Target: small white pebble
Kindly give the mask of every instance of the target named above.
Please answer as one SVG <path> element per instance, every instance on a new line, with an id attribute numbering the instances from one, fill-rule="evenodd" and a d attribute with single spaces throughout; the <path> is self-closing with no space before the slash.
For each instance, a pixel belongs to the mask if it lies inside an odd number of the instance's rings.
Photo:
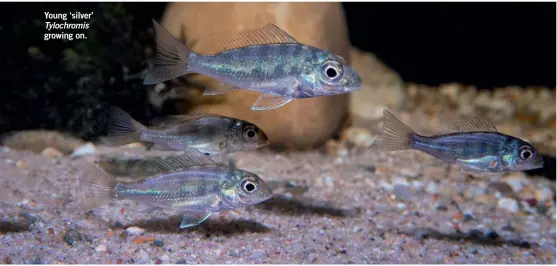
<path id="1" fill-rule="evenodd" d="M 105 252 L 107 250 L 106 246 L 101 244 L 102 245 L 97 246 L 95 249 L 95 251 L 100 252 Z"/>
<path id="2" fill-rule="evenodd" d="M 499 198 L 498 205 L 499 208 L 507 210 L 508 212 L 515 213 L 519 211 L 520 210 L 518 202 L 514 199 L 504 197 L 500 199 Z"/>
<path id="3" fill-rule="evenodd" d="M 128 234 L 133 235 L 139 235 L 144 233 L 145 231 L 145 230 L 141 228 L 136 226 L 131 226 L 133 227 L 128 227 L 126 230 Z"/>
<path id="4" fill-rule="evenodd" d="M 402 203 L 398 203 L 397 206 L 397 208 L 402 209 L 404 209 L 406 206 L 406 204 Z"/>
<path id="5" fill-rule="evenodd" d="M 437 194 L 439 192 L 439 188 L 438 187 L 434 182 L 430 182 L 426 187 L 426 192 L 430 194 Z"/>
<path id="6" fill-rule="evenodd" d="M 79 147 L 74 150 L 71 156 L 73 157 L 77 157 L 96 153 L 96 149 L 94 145 L 92 143 L 88 143 L 84 145 Z"/>
<path id="7" fill-rule="evenodd" d="M 553 198 L 553 193 L 551 189 L 547 187 L 544 187 L 544 188 L 536 190 L 535 195 L 536 200 L 539 202 L 545 202 Z"/>
<path id="8" fill-rule="evenodd" d="M 415 180 L 413 182 L 412 180 L 412 185 L 416 191 L 420 191 L 424 188 L 424 184 L 421 181 Z"/>

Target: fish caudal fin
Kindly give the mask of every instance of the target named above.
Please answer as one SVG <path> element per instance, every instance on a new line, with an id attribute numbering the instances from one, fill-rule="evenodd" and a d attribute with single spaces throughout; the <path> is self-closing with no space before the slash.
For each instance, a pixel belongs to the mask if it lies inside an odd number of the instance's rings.
<path id="1" fill-rule="evenodd" d="M 112 106 L 110 109 L 110 114 L 108 128 L 108 132 L 107 136 L 104 140 L 105 144 L 112 146 L 121 146 L 140 141 L 140 135 L 142 130 L 147 128 L 145 126 L 133 119 L 130 115 L 119 108 Z"/>
<path id="2" fill-rule="evenodd" d="M 371 146 L 372 149 L 383 151 L 393 151 L 409 149 L 412 137 L 415 133 L 412 129 L 405 124 L 388 111 L 384 109 L 383 116 L 384 114 L 383 123 L 383 129 L 381 134 L 374 142 Z"/>
<path id="3" fill-rule="evenodd" d="M 144 85 L 149 85 L 161 83 L 168 80 L 182 76 L 189 73 L 189 55 L 192 53 L 190 49 L 177 39 L 153 19 L 153 23 L 156 37 L 156 52 L 154 64 L 152 68 L 148 69 L 144 79 Z"/>
<path id="4" fill-rule="evenodd" d="M 87 191 L 87 194 L 85 198 L 85 207 L 89 210 L 93 209 L 108 202 L 112 200 L 116 197 L 116 193 L 115 189 L 117 182 L 115 178 L 102 170 L 98 167 L 89 163 L 84 172 L 84 187 Z"/>

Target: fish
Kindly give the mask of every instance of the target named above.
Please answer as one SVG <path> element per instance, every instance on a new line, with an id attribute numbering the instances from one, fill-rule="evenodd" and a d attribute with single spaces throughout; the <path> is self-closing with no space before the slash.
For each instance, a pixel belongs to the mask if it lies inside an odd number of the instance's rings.
<path id="1" fill-rule="evenodd" d="M 383 111 L 383 128 L 381 134 L 372 144 L 371 148 L 380 151 L 416 150 L 426 154 L 426 158 L 433 159 L 423 166 L 436 166 L 446 164 L 453 164 L 461 167 L 461 172 L 472 175 L 493 174 L 515 171 L 524 171 L 543 167 L 543 156 L 528 142 L 516 137 L 500 133 L 489 119 L 480 115 L 468 120 L 463 120 L 444 123 L 433 123 L 426 129 L 425 134 L 418 134 L 412 129 L 387 110 Z"/>
<path id="2" fill-rule="evenodd" d="M 224 211 L 233 210 L 258 204 L 271 198 L 273 192 L 263 179 L 253 173 L 237 168 L 232 168 L 216 163 L 197 151 L 191 149 L 181 156 L 145 161 L 144 164 L 149 164 L 156 174 L 140 171 L 148 167 L 143 167 L 131 172 L 136 182 L 120 182 L 114 175 L 110 175 L 94 164 L 88 164 L 84 172 L 84 181 L 87 191 L 82 193 L 85 197 L 85 208 L 91 210 L 115 200 L 129 199 L 156 209 L 177 210 L 184 214 L 179 228 L 187 228 L 199 225 L 209 218 L 212 214 Z"/>
<path id="3" fill-rule="evenodd" d="M 170 115 L 156 118 L 151 121 L 152 127 L 146 126 L 133 119 L 128 113 L 117 107 L 111 106 L 109 112 L 108 134 L 103 140 L 108 146 L 121 146 L 136 142 L 143 142 L 148 143 L 148 149 L 164 151 L 180 151 L 186 149 L 195 149 L 207 155 L 224 155 L 240 151 L 253 150 L 267 146 L 269 142 L 267 135 L 258 127 L 250 122 L 229 117 L 211 114 Z"/>
<path id="4" fill-rule="evenodd" d="M 361 86 L 361 79 L 358 74 L 343 57 L 323 50 L 300 43 L 286 32 L 273 24 L 268 24 L 263 27 L 241 32 L 217 34 L 198 40 L 199 50 L 195 52 L 181 42 L 155 21 L 153 20 L 157 47 L 153 66 L 147 69 L 144 79 L 144 85 L 153 85 L 188 74 L 198 73 L 220 81 L 219 85 L 212 88 L 206 88 L 202 95 L 218 95 L 235 90 L 246 90 L 264 93 L 252 105 L 252 110 L 268 110 L 278 108 L 296 99 L 342 94 L 359 90 Z"/>

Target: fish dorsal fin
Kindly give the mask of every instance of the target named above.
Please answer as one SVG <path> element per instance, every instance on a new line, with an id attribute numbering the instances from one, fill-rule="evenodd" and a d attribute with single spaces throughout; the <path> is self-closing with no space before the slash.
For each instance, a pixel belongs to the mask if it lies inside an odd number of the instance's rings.
<path id="1" fill-rule="evenodd" d="M 155 127 L 161 127 L 166 126 L 173 125 L 177 123 L 190 120 L 206 118 L 210 117 L 214 117 L 217 116 L 213 114 L 199 113 L 189 113 L 191 114 L 181 115 L 170 115 L 158 117 L 155 118 L 150 121 L 150 124 Z"/>
<path id="2" fill-rule="evenodd" d="M 182 150 L 182 154 L 169 156 L 147 158 L 128 171 L 128 174 L 133 177 L 139 178 L 152 176 L 158 174 L 196 166 L 217 165 L 210 157 L 194 149 Z"/>
<path id="3" fill-rule="evenodd" d="M 430 123 L 429 128 L 425 129 L 424 133 L 432 135 L 442 135 L 455 133 L 470 132 L 496 132 L 498 131 L 492 122 L 488 118 L 481 116 L 477 116 L 469 120 L 459 120 L 446 123 L 436 123 L 434 122 Z"/>
<path id="4" fill-rule="evenodd" d="M 295 39 L 286 32 L 274 24 L 269 23 L 265 26 L 260 28 L 239 32 L 231 32 L 215 34 L 204 38 L 197 41 L 196 46 L 196 52 L 204 54 L 216 54 L 225 51 L 247 46 L 268 44 L 291 43 L 298 43 Z"/>

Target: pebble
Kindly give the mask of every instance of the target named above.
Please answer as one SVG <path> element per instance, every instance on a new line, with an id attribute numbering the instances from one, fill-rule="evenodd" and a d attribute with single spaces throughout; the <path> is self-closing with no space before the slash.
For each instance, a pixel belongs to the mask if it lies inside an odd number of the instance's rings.
<path id="1" fill-rule="evenodd" d="M 397 200 L 401 200 L 406 201 L 411 200 L 412 196 L 412 192 L 408 186 L 406 185 L 398 184 L 394 186 L 394 188 L 393 192 L 396 197 Z"/>
<path id="2" fill-rule="evenodd" d="M 399 171 L 399 172 L 401 175 L 409 178 L 416 178 L 420 176 L 420 172 L 414 169 L 410 169 L 404 168 Z"/>
<path id="3" fill-rule="evenodd" d="M 412 180 L 412 185 L 415 190 L 416 191 L 420 191 L 424 188 L 424 184 L 421 181 L 415 180 L 413 182 Z"/>
<path id="4" fill-rule="evenodd" d="M 512 190 L 516 192 L 520 192 L 529 182 L 524 175 L 520 174 L 522 175 L 513 174 L 513 175 L 507 178 L 506 177 L 505 183 L 507 183 L 512 189 Z"/>
<path id="5" fill-rule="evenodd" d="M 145 230 L 141 228 L 136 226 L 131 226 L 133 227 L 128 227 L 126 230 L 126 232 L 130 235 L 139 235 L 144 233 L 145 231 Z"/>
<path id="6" fill-rule="evenodd" d="M 498 200 L 498 206 L 499 208 L 507 210 L 507 211 L 512 213 L 516 213 L 520 210 L 518 202 L 514 199 L 504 197 Z"/>
<path id="7" fill-rule="evenodd" d="M 175 262 L 177 263 L 174 264 L 189 264 L 187 260 L 185 259 L 181 259 Z"/>
<path id="8" fill-rule="evenodd" d="M 439 190 L 438 186 L 433 182 L 430 182 L 426 187 L 426 192 L 430 194 L 438 194 Z"/>
<path id="9" fill-rule="evenodd" d="M 28 165 L 27 161 L 23 160 L 18 160 L 16 163 L 16 167 L 24 169 L 28 168 L 29 165 Z"/>
<path id="10" fill-rule="evenodd" d="M 480 196 L 485 194 L 486 193 L 486 189 L 481 187 L 473 186 L 471 186 L 464 192 L 464 196 L 467 198 L 472 199 Z"/>
<path id="11" fill-rule="evenodd" d="M 254 260 L 258 260 L 262 259 L 265 255 L 265 253 L 261 251 L 254 251 L 251 256 L 252 259 Z"/>
<path id="12" fill-rule="evenodd" d="M 154 246 L 160 247 L 164 247 L 164 242 L 161 240 L 155 240 L 153 243 Z"/>
<path id="13" fill-rule="evenodd" d="M 101 244 L 102 245 L 98 245 L 95 249 L 95 251 L 100 252 L 105 252 L 107 250 L 106 246 Z"/>
<path id="14" fill-rule="evenodd" d="M 553 193 L 551 189 L 547 187 L 544 187 L 544 188 L 536 190 L 535 195 L 536 200 L 539 202 L 545 202 L 552 199 L 553 197 Z"/>
<path id="15" fill-rule="evenodd" d="M 388 192 L 394 191 L 393 190 L 393 185 L 383 180 L 380 180 L 379 184 L 380 188 Z"/>
<path id="16" fill-rule="evenodd" d="M 472 221 L 476 220 L 476 219 L 473 213 L 469 212 L 464 212 L 463 214 L 462 221 L 465 222 Z"/>
<path id="17" fill-rule="evenodd" d="M 1 146 L 3 147 L 0 147 L 0 152 L 9 152 L 10 150 L 10 148 L 5 146 Z"/>
<path id="18" fill-rule="evenodd" d="M 166 255 L 162 255 L 161 257 L 161 261 L 164 263 L 168 263 L 169 259 L 170 260 L 169 256 L 165 254 Z"/>
<path id="19" fill-rule="evenodd" d="M 342 137 L 347 143 L 358 147 L 367 148 L 373 143 L 374 139 L 368 130 L 360 128 L 348 128 L 343 132 Z"/>
<path id="20" fill-rule="evenodd" d="M 60 151 L 56 149 L 51 147 L 46 147 L 41 153 L 43 156 L 51 158 L 58 158 L 63 156 L 63 153 Z"/>
<path id="21" fill-rule="evenodd" d="M 86 144 L 76 148 L 73 152 L 71 156 L 73 157 L 77 157 L 96 153 L 96 149 L 94 145 L 92 143 L 88 143 Z"/>

